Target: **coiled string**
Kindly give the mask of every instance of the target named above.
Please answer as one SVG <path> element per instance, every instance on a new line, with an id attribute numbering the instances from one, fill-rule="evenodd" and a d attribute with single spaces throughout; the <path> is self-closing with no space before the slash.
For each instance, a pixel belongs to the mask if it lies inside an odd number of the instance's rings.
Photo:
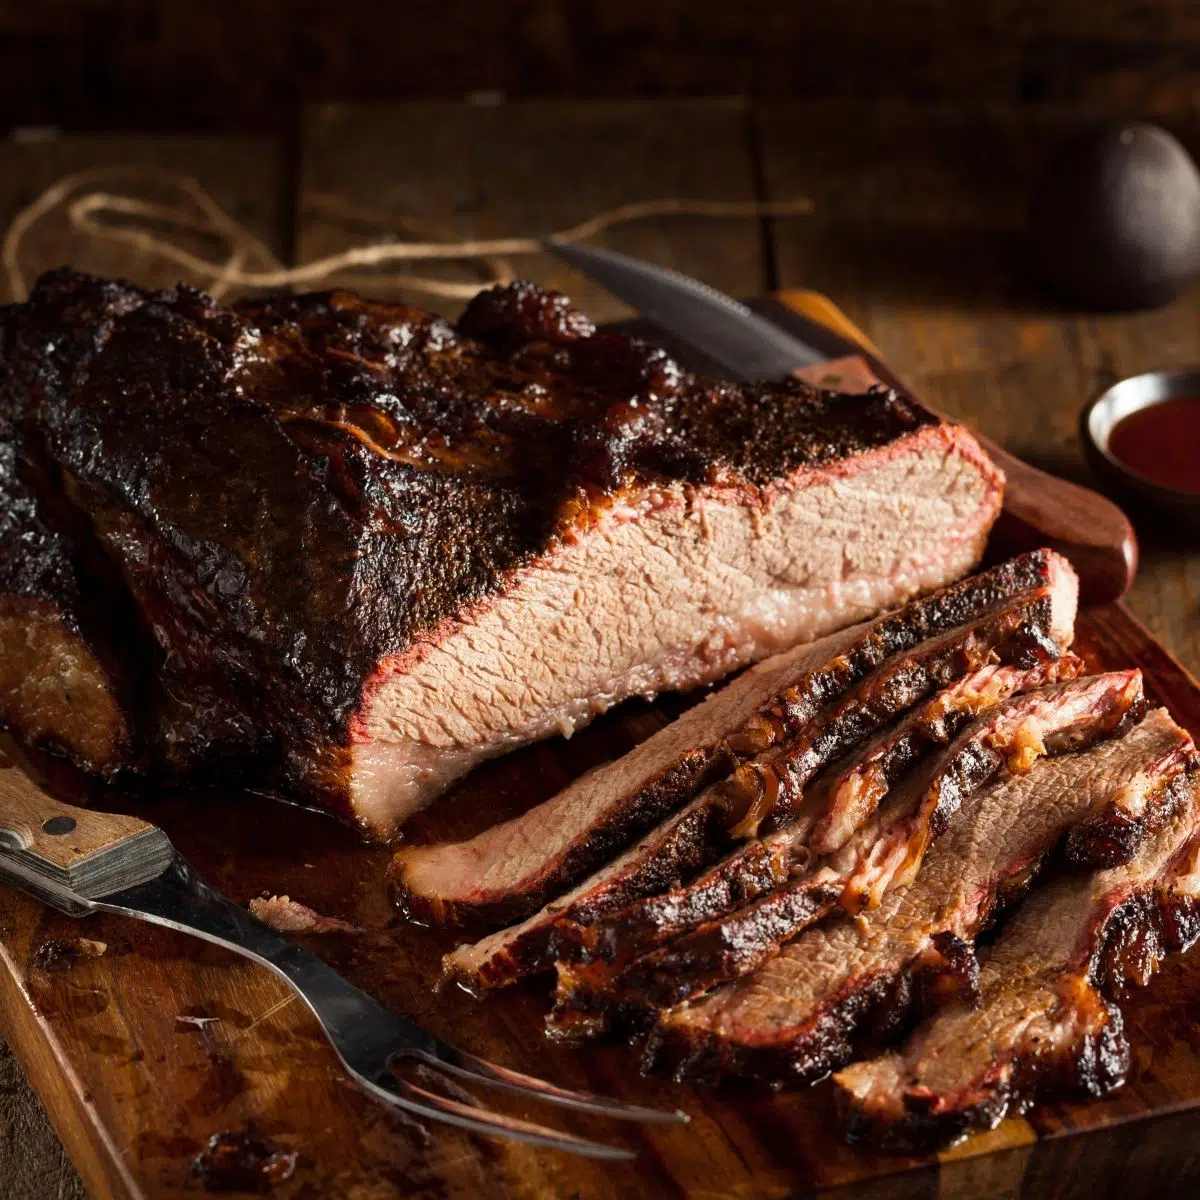
<path id="1" fill-rule="evenodd" d="M 442 298 L 467 299 L 486 287 L 516 278 L 508 256 L 539 252 L 543 240 L 582 241 L 616 225 L 652 217 L 687 215 L 715 218 L 780 217 L 810 214 L 813 203 L 803 198 L 774 202 L 665 198 L 625 203 L 564 229 L 537 236 L 456 239 L 430 222 L 407 215 L 368 211 L 326 194 L 307 199 L 306 211 L 379 228 L 379 238 L 293 267 L 285 266 L 257 236 L 227 213 L 193 176 L 162 168 L 104 166 L 72 173 L 52 184 L 14 218 L 4 236 L 0 254 L 11 300 L 26 298 L 30 282 L 22 265 L 23 249 L 36 226 L 62 213 L 73 231 L 87 239 L 120 246 L 178 267 L 183 276 L 219 299 L 231 289 L 277 289 L 315 286 L 337 276 L 337 284 L 368 292 L 388 283 Z M 440 261 L 467 263 L 479 280 L 460 282 L 397 270 L 397 266 Z M 200 238 L 218 247 L 210 256 L 188 247 Z M 149 197 L 170 194 L 168 201 Z"/>

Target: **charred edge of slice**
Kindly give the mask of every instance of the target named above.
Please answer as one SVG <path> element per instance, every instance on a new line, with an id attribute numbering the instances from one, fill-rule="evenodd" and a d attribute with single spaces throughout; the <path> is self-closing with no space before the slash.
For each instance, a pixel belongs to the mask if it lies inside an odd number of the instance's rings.
<path id="1" fill-rule="evenodd" d="M 891 719 L 956 678 L 996 661 L 1027 666 L 1058 657 L 1063 649 L 1049 636 L 1055 598 L 1047 589 L 1016 601 L 964 629 L 942 634 L 889 661 L 836 704 L 833 711 L 802 726 L 787 728 L 790 740 L 757 759 L 740 766 L 720 787 L 720 801 L 727 812 L 732 836 L 746 840 L 782 827 L 795 817 L 807 783 L 822 768 L 878 730 Z"/>
<path id="2" fill-rule="evenodd" d="M 1069 833 L 1064 848 L 1064 855 L 1069 862 L 1084 867 L 1111 868 L 1128 862 L 1134 857 L 1144 841 L 1175 814 L 1181 792 L 1172 785 L 1179 777 L 1200 768 L 1200 756 L 1190 738 L 1182 739 L 1162 758 L 1152 779 L 1132 781 L 1128 789 L 1139 789 L 1137 811 L 1132 811 L 1128 804 L 1120 803 L 1087 819 Z"/>
<path id="3" fill-rule="evenodd" d="M 842 891 L 836 878 L 828 881 L 805 880 L 802 885 L 784 887 L 752 904 L 753 913 L 738 912 L 728 920 L 708 923 L 620 968 L 603 962 L 560 966 L 554 1007 L 547 1018 L 547 1028 L 573 1024 L 576 1011 L 621 1013 L 627 1021 L 635 1014 L 673 1006 L 720 983 L 753 971 L 782 945 L 835 909 Z"/>
<path id="4" fill-rule="evenodd" d="M 946 640 L 927 656 L 906 656 L 887 677 L 842 705 L 817 737 L 805 741 L 797 750 L 807 764 L 802 771 L 792 770 L 785 752 L 775 755 L 769 768 L 756 763 L 743 767 L 729 781 L 713 786 L 713 804 L 727 813 L 730 793 L 742 786 L 738 776 L 753 776 L 756 798 L 770 787 L 776 795 L 786 772 L 787 786 L 802 794 L 804 782 L 839 753 L 851 747 L 939 686 L 980 665 L 978 660 L 1011 659 L 1027 664 L 1032 648 L 1053 662 L 1061 650 L 1045 635 L 1054 601 L 1044 594 L 1038 594 L 963 632 L 968 648 L 957 640 Z M 748 839 L 745 847 L 699 881 L 647 899 L 628 912 L 581 930 L 564 927 L 559 949 L 565 958 L 580 962 L 600 958 L 615 962 L 628 959 L 632 950 L 648 949 L 704 920 L 711 920 L 786 882 L 796 861 L 782 851 L 772 834 L 763 839 Z M 728 843 L 715 842 L 711 857 L 715 857 Z"/>
<path id="5" fill-rule="evenodd" d="M 604 969 L 597 963 L 585 975 L 560 975 L 557 1001 L 549 1022 L 569 1021 L 572 1008 L 581 1005 L 592 1011 L 602 1010 L 607 992 L 616 1011 L 672 1006 L 729 980 L 751 973 L 840 902 L 850 914 L 877 905 L 888 888 L 905 885 L 915 877 L 927 849 L 968 796 L 989 782 L 1018 752 L 1022 771 L 1030 769 L 1028 740 L 1035 738 L 1039 755 L 1079 749 L 1113 734 L 1144 706 L 1140 672 L 1119 672 L 1067 682 L 1011 699 L 977 722 L 942 755 L 911 797 L 901 794 L 894 810 L 887 805 L 845 850 L 731 915 L 700 924 L 664 947 L 650 951 L 627 966 Z M 1052 707 L 1031 730 L 1035 717 L 1048 703 Z M 577 997 L 571 987 L 587 989 Z M 1086 703 L 1086 716 L 1077 710 Z"/>
<path id="6" fill-rule="evenodd" d="M 637 786 L 616 814 L 607 814 L 578 838 L 561 859 L 546 866 L 522 889 L 499 895 L 444 896 L 431 894 L 412 884 L 409 862 L 421 856 L 423 848 L 400 852 L 389 867 L 388 880 L 392 901 L 408 919 L 478 928 L 508 924 L 526 918 L 688 802 L 746 758 L 770 747 L 782 734 L 867 677 L 890 658 L 912 649 L 936 635 L 980 619 L 1022 597 L 1067 584 L 1074 595 L 1071 567 L 1054 551 L 1039 549 L 1017 557 L 916 600 L 876 620 L 851 646 L 821 667 L 800 670 L 800 679 L 715 747 L 687 750 L 669 767 Z M 1063 620 L 1062 607 L 1051 603 L 1045 614 L 1050 633 L 1069 641 L 1066 632 L 1052 627 Z"/>
<path id="7" fill-rule="evenodd" d="M 624 907 L 644 895 L 669 888 L 679 877 L 697 868 L 712 837 L 713 810 L 695 803 L 669 820 L 669 835 L 656 847 L 659 852 L 642 862 L 638 857 L 639 846 L 635 846 L 575 892 L 566 895 L 517 926 L 503 929 L 476 943 L 463 945 L 443 958 L 443 976 L 470 991 L 503 986 L 529 974 L 548 968 L 556 957 L 559 923 L 589 922 Z"/>
<path id="8" fill-rule="evenodd" d="M 556 949 L 564 962 L 604 964 L 610 971 L 629 962 L 632 956 L 688 930 L 698 924 L 739 909 L 765 893 L 786 882 L 795 864 L 793 851 L 778 834 L 774 838 L 756 840 L 736 850 L 736 859 L 728 859 L 696 880 L 647 897 L 589 925 L 567 920 L 560 921 L 556 936 Z"/>
<path id="9" fill-rule="evenodd" d="M 903 1051 L 852 1067 L 838 1078 L 837 1097 L 850 1141 L 868 1142 L 890 1150 L 932 1151 L 977 1130 L 992 1128 L 1010 1112 L 1045 1096 L 1073 1092 L 1098 1096 L 1123 1084 L 1131 1060 L 1120 1011 L 1111 996 L 1131 984 L 1146 986 L 1167 954 L 1187 951 L 1200 935 L 1200 845 L 1193 812 L 1181 847 L 1152 879 L 1111 889 L 1093 905 L 1085 938 L 1055 985 L 1055 1000 L 1047 1015 L 1052 1028 L 1035 1034 L 1025 1030 L 1011 1046 L 996 1049 L 985 1071 L 942 1094 L 923 1084 L 905 1082 Z M 1195 775 L 1173 779 L 1167 786 L 1177 797 L 1176 809 L 1194 801 Z M 866 1096 L 855 1078 L 890 1071 L 895 1063 L 894 1087 L 874 1088 Z"/>
<path id="10" fill-rule="evenodd" d="M 871 744 L 862 754 L 852 753 L 850 763 L 822 782 L 828 798 L 824 813 L 816 820 L 808 840 L 808 852 L 814 857 L 838 851 L 875 812 L 886 795 L 927 749 L 947 744 L 972 721 L 1011 697 L 1051 684 L 1078 678 L 1085 666 L 1078 656 L 1068 652 L 1062 657 L 1026 670 L 1010 665 L 989 666 L 972 673 L 950 685 Z"/>

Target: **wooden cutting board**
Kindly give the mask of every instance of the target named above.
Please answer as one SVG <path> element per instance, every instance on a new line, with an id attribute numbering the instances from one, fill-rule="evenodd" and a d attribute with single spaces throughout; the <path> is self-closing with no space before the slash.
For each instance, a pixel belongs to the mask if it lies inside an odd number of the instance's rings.
<path id="1" fill-rule="evenodd" d="M 362 846 L 353 833 L 318 815 L 284 808 L 232 790 L 164 796 L 128 807 L 161 824 L 203 875 L 239 902 L 264 892 L 284 894 L 360 926 L 362 933 L 303 939 L 360 986 L 449 1040 L 486 1057 L 562 1082 L 654 1105 L 683 1108 L 694 1118 L 686 1128 L 638 1128 L 576 1116 L 561 1117 L 563 1126 L 637 1150 L 630 1165 L 599 1164 L 553 1152 L 417 1126 L 368 1099 L 346 1080 L 313 1020 L 281 982 L 243 960 L 183 935 L 108 915 L 74 922 L 0 886 L 0 1022 L 94 1198 L 205 1195 L 189 1164 L 212 1134 L 247 1130 L 299 1153 L 295 1175 L 270 1193 L 284 1200 L 395 1197 L 770 1197 L 853 1184 L 860 1195 L 971 1197 L 1140 1193 L 1143 1186 L 1168 1195 L 1193 1163 L 1192 1142 L 1200 1120 L 1200 953 L 1172 960 L 1150 987 L 1123 1004 L 1135 1054 L 1126 1087 L 1101 1101 L 1050 1104 L 933 1159 L 884 1155 L 844 1145 L 827 1086 L 776 1096 L 748 1086 L 707 1092 L 638 1077 L 635 1054 L 623 1044 L 574 1050 L 546 1042 L 541 1033 L 548 988 L 536 980 L 478 1001 L 455 989 L 435 991 L 439 957 L 454 938 L 394 921 L 381 886 L 390 851 Z M 653 705 L 629 703 L 573 738 L 527 748 L 479 769 L 405 832 L 418 841 L 464 836 L 546 798 L 587 768 L 622 753 L 680 712 L 687 702 L 668 697 Z M 1200 687 L 1128 611 L 1115 603 L 1082 613 L 1077 644 L 1092 669 L 1140 666 L 1151 696 L 1200 738 Z M 53 953 L 81 935 L 107 946 L 98 958 Z M 835 325 L 840 317 L 822 297 L 794 300 L 807 315 Z M 509 1104 L 515 1114 L 545 1117 L 534 1105 Z"/>

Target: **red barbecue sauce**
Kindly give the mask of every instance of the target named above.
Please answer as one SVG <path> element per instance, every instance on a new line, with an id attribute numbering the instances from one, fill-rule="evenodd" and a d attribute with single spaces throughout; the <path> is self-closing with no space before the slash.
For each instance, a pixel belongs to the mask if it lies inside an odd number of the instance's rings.
<path id="1" fill-rule="evenodd" d="M 1200 396 L 1183 396 L 1168 399 L 1133 412 L 1116 423 L 1109 436 L 1108 446 L 1110 454 L 1138 474 L 1160 485 L 1192 494 L 1200 494 Z"/>

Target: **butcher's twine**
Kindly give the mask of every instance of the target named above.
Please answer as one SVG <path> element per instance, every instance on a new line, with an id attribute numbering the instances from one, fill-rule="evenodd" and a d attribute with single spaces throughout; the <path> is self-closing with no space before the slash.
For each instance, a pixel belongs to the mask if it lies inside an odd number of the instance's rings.
<path id="1" fill-rule="evenodd" d="M 544 240 L 579 242 L 619 224 L 651 217 L 686 215 L 714 218 L 797 216 L 813 211 L 810 199 L 752 202 L 665 198 L 626 203 L 549 235 L 456 239 L 430 223 L 410 216 L 367 211 L 325 194 L 308 199 L 308 212 L 379 228 L 379 236 L 394 240 L 376 240 L 293 267 L 284 266 L 261 240 L 227 213 L 194 177 L 160 168 L 102 167 L 70 173 L 52 185 L 12 220 L 0 249 L 10 297 L 16 300 L 28 296 L 28 280 L 21 264 L 23 246 L 38 225 L 62 213 L 73 231 L 95 241 L 120 245 L 176 265 L 186 277 L 218 299 L 232 288 L 269 289 L 315 285 L 337 274 L 339 285 L 367 290 L 387 283 L 453 300 L 469 298 L 482 288 L 516 278 L 507 256 L 540 252 Z M 441 260 L 466 262 L 480 277 L 478 282 L 455 282 L 383 267 Z M 209 258 L 180 243 L 178 235 L 217 241 L 222 251 Z M 174 193 L 169 202 L 148 198 L 147 194 Z"/>

